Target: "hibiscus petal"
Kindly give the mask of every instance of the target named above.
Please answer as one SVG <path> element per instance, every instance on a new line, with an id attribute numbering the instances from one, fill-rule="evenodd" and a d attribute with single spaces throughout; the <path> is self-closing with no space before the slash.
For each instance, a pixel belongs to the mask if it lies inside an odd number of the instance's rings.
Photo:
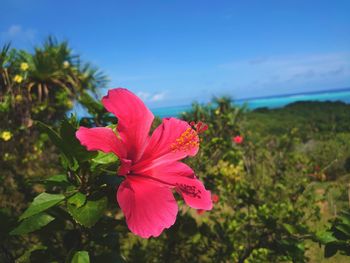
<path id="1" fill-rule="evenodd" d="M 175 223 L 178 207 L 170 188 L 154 183 L 148 179 L 136 177 L 138 175 L 131 175 L 121 184 L 117 192 L 117 200 L 126 218 L 126 221 L 129 228 L 133 233 L 147 239 L 151 236 L 158 237 L 164 229 L 168 228 Z"/>
<path id="2" fill-rule="evenodd" d="M 121 137 L 127 148 L 128 158 L 136 162 L 142 154 L 149 138 L 148 134 L 154 118 L 153 114 L 151 112 L 139 98 L 131 92 L 126 89 L 120 88 L 108 90 L 108 95 L 102 98 L 102 102 L 106 109 L 118 118 L 118 124 L 117 129 Z"/>
<path id="3" fill-rule="evenodd" d="M 82 145 L 86 146 L 87 150 L 91 151 L 98 150 L 108 153 L 112 152 L 118 156 L 118 157 L 123 158 L 126 154 L 126 150 L 124 145 L 111 128 L 104 127 L 88 128 L 84 127 L 80 127 L 76 133 L 76 136 Z"/>
<path id="4" fill-rule="evenodd" d="M 165 163 L 161 165 L 147 171 L 142 175 L 149 178 L 149 179 L 164 185 L 168 185 L 174 187 L 182 196 L 187 205 L 191 207 L 196 209 L 211 210 L 213 205 L 210 191 L 206 190 L 202 182 L 195 176 L 194 171 L 190 167 L 183 163 L 179 162 L 172 163 Z"/>
<path id="5" fill-rule="evenodd" d="M 199 139 L 197 134 L 187 122 L 174 118 L 167 119 L 164 119 L 161 125 L 155 129 L 152 135 L 145 151 L 140 161 L 132 168 L 138 173 L 164 163 L 170 163 L 184 158 L 188 156 L 193 156 L 197 154 L 199 147 Z"/>
<path id="6" fill-rule="evenodd" d="M 183 177 L 180 177 L 176 178 L 176 189 L 182 196 L 187 205 L 191 207 L 196 209 L 211 210 L 213 206 L 211 196 L 211 192 L 205 189 L 205 188 L 202 182 L 196 178 Z"/>

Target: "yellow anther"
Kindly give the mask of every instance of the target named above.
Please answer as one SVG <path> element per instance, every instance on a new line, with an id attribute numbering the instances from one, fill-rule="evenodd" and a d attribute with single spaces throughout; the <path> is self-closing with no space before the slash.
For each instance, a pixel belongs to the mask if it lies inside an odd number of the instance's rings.
<path id="1" fill-rule="evenodd" d="M 173 144 L 171 144 L 171 149 L 174 151 L 188 151 L 194 148 L 199 146 L 199 141 L 198 136 L 196 131 L 191 128 L 187 128 L 180 136 L 181 137 L 177 138 Z"/>

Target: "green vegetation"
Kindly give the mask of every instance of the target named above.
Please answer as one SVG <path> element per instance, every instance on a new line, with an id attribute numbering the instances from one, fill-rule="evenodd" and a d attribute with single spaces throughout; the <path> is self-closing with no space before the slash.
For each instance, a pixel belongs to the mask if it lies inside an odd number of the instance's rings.
<path id="1" fill-rule="evenodd" d="M 348 262 L 350 235 L 349 202 L 350 138 L 350 105 L 339 102 L 297 102 L 280 109 L 260 109 L 253 111 L 235 106 L 229 98 L 217 98 L 209 105 L 194 104 L 191 111 L 180 117 L 187 121 L 205 122 L 209 129 L 201 135 L 201 148 L 197 156 L 186 160 L 212 193 L 218 196 L 213 209 L 205 213 L 181 206 L 176 223 L 159 237 L 145 240 L 131 234 L 115 199 L 116 189 L 123 179 L 115 175 L 120 161 L 113 155 L 87 151 L 74 136 L 79 125 L 115 127 L 117 120 L 109 116 L 94 96 L 98 87 L 106 85 L 106 78 L 99 71 L 80 61 L 79 56 L 73 55 L 67 44 L 50 39 L 30 53 L 5 46 L 0 54 L 0 116 L 3 124 L 0 128 L 1 173 L 0 178 L 0 262 L 247 262 Z M 76 116 L 64 117 L 75 102 L 79 102 L 90 115 L 77 120 Z M 239 134 L 244 142 L 236 143 L 231 139 Z"/>

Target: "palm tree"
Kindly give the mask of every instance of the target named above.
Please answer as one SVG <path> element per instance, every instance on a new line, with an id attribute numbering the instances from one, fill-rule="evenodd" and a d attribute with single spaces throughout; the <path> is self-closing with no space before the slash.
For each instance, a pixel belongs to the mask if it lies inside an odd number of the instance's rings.
<path id="1" fill-rule="evenodd" d="M 58 42 L 54 37 L 48 37 L 41 46 L 37 46 L 32 53 L 11 48 L 9 44 L 4 45 L 0 50 L 0 113 L 2 119 L 13 119 L 10 115 L 19 117 L 21 115 L 21 124 L 27 127 L 31 126 L 31 118 L 41 119 L 50 123 L 55 120 L 62 118 L 66 111 L 69 110 L 82 94 L 87 93 L 93 96 L 97 95 L 97 88 L 106 86 L 107 80 L 106 76 L 96 68 L 87 63 L 82 62 L 79 56 L 74 54 L 66 41 Z M 13 112 L 2 116 L 8 111 Z"/>
<path id="2" fill-rule="evenodd" d="M 80 91 L 87 89 L 95 92 L 97 85 L 104 86 L 106 83 L 106 77 L 97 70 L 93 68 L 88 64 L 81 65 L 79 56 L 73 54 L 67 42 L 63 42 L 59 43 L 55 38 L 49 37 L 44 43 L 42 47 L 36 47 L 33 55 L 29 55 L 25 52 L 21 52 L 19 57 L 29 65 L 28 74 L 25 83 L 30 99 L 35 95 L 37 99 L 40 103 L 43 99 L 54 100 L 58 92 L 64 91 L 68 96 L 71 99 L 79 95 Z"/>
<path id="3" fill-rule="evenodd" d="M 6 67 L 6 63 L 7 64 L 9 60 L 9 57 L 10 43 L 6 44 L 1 48 L 0 55 L 0 74 L 1 76 L 0 81 L 0 85 L 2 91 L 9 83 L 9 80 L 8 71 Z"/>

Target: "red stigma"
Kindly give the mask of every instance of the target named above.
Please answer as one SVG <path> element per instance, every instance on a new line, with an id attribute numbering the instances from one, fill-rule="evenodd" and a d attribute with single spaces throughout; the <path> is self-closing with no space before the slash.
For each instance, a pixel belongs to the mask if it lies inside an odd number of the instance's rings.
<path id="1" fill-rule="evenodd" d="M 197 123 L 196 123 L 193 121 L 192 120 L 189 124 L 196 130 L 198 134 L 203 133 L 208 129 L 208 125 L 200 121 Z"/>

